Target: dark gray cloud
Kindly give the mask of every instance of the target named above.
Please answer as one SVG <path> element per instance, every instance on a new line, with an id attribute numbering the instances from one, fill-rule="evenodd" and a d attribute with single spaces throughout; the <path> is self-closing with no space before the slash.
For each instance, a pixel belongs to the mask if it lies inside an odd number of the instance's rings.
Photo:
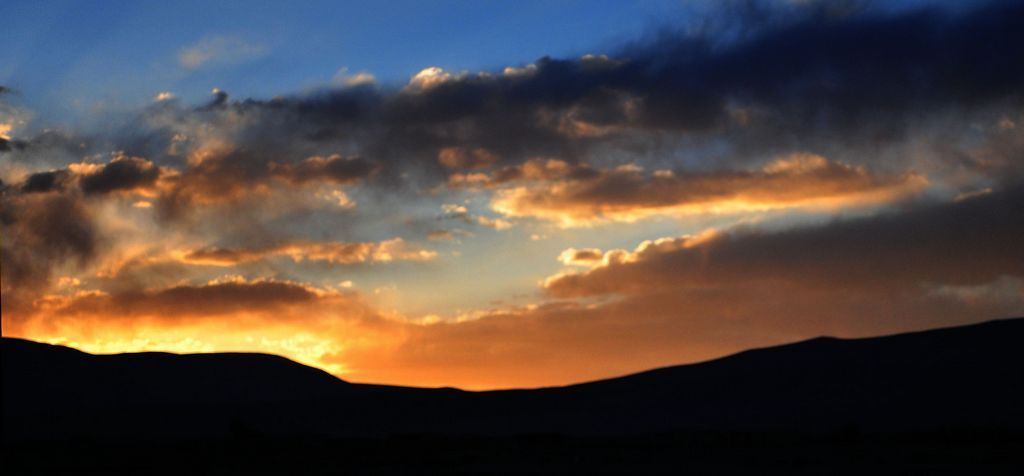
<path id="1" fill-rule="evenodd" d="M 34 173 L 27 176 L 21 183 L 19 189 L 21 193 L 43 193 L 76 188 L 86 195 L 98 195 L 121 191 L 153 188 L 160 176 L 160 170 L 147 160 L 135 157 L 122 157 L 116 157 L 107 164 L 78 164 L 79 170 L 68 168 Z"/>
<path id="2" fill-rule="evenodd" d="M 337 154 L 326 158 L 317 156 L 307 158 L 295 164 L 283 164 L 271 163 L 271 173 L 294 183 L 300 184 L 314 181 L 319 182 L 324 181 L 339 184 L 349 184 L 367 176 L 377 169 L 376 165 L 368 161 L 354 157 L 342 157 Z"/>
<path id="3" fill-rule="evenodd" d="M 23 181 L 25 177 L 18 173 L 13 173 L 6 166 L 17 165 L 16 169 L 24 169 L 30 172 L 42 172 L 63 169 L 69 164 L 82 161 L 84 157 L 106 155 L 117 148 L 102 149 L 107 143 L 96 138 L 65 131 L 53 130 L 44 130 L 29 137 L 0 138 L 0 164 L 4 165 L 0 170 L 8 175 L 3 178 L 9 183 Z M 3 122 L 2 102 L 0 104 L 0 123 Z"/>
<path id="4" fill-rule="evenodd" d="M 12 140 L 0 137 L 0 152 L 6 152 L 8 151 L 24 149 L 26 145 L 24 141 Z"/>
<path id="5" fill-rule="evenodd" d="M 935 8 L 893 14 L 869 13 L 825 19 L 815 15 L 779 28 L 768 28 L 761 35 L 718 49 L 703 39 L 676 40 L 668 37 L 634 49 L 634 58 L 622 70 L 631 72 L 623 85 L 644 95 L 643 121 L 655 127 L 710 125 L 723 115 L 725 102 L 730 99 L 771 111 L 775 117 L 787 118 L 805 132 L 824 127 L 841 131 L 906 117 L 949 106 L 970 107 L 1010 96 L 1020 96 L 1024 66 L 1014 59 L 1024 46 L 1024 36 L 1016 22 L 1024 12 L 1019 2 L 990 2 L 975 10 L 957 14 Z"/>
<path id="6" fill-rule="evenodd" d="M 139 158 L 119 157 L 106 164 L 86 165 L 31 174 L 19 183 L 2 187 L 0 198 L 0 221 L 3 231 L 3 241 L 0 245 L 0 260 L 2 267 L 3 308 L 12 315 L 48 289 L 55 270 L 68 267 L 81 268 L 95 260 L 105 248 L 102 233 L 86 197 L 119 191 L 153 187 L 160 171 L 148 161 Z"/>
<path id="7" fill-rule="evenodd" d="M 147 160 L 134 157 L 118 157 L 92 173 L 84 174 L 80 179 L 80 187 L 85 194 L 101 194 L 124 190 L 130 190 L 153 187 L 160 175 L 160 170 Z"/>
<path id="8" fill-rule="evenodd" d="M 98 294 L 78 297 L 69 301 L 60 308 L 59 314 L 68 315 L 78 314 L 120 317 L 130 317 L 142 315 L 156 316 L 170 320 L 200 316 L 218 315 L 249 311 L 267 312 L 294 305 L 315 303 L 320 297 L 315 290 L 299 284 L 283 281 L 264 280 L 260 281 L 217 282 L 198 285 L 181 285 L 153 291 L 126 291 L 113 294 Z"/>
<path id="9" fill-rule="evenodd" d="M 209 103 L 195 108 L 184 107 L 176 100 L 160 101 L 108 138 L 117 150 L 183 169 L 181 187 L 164 200 L 169 216 L 196 202 L 185 192 L 228 196 L 245 187 L 263 184 L 272 170 L 291 172 L 288 179 L 300 182 L 317 178 L 343 183 L 375 171 L 374 183 L 386 189 L 408 191 L 409 180 L 434 180 L 467 169 L 512 167 L 534 157 L 558 158 L 571 163 L 631 160 L 712 169 L 724 160 L 762 161 L 783 153 L 810 152 L 853 163 L 883 160 L 906 162 L 906 157 L 877 151 L 949 113 L 962 125 L 992 111 L 1020 111 L 1024 89 L 1024 35 L 1016 20 L 1024 15 L 1024 4 L 1007 1 L 991 1 L 955 9 L 933 6 L 888 11 L 869 2 L 813 2 L 803 5 L 774 2 L 729 2 L 699 28 L 664 31 L 601 56 L 538 59 L 532 64 L 491 73 L 466 73 L 426 70 L 403 87 L 365 84 L 274 98 L 234 100 L 218 89 Z M 188 154 L 206 145 L 202 135 L 212 129 L 234 148 L 215 160 L 185 166 Z M 308 158 L 335 156 L 361 158 L 314 167 Z M 681 148 L 700 157 L 698 163 L 674 158 Z M 967 126 L 955 137 L 968 140 Z M 1018 173 L 1013 167 L 995 174 Z M 904 171 L 905 162 L 892 167 Z"/>
<path id="10" fill-rule="evenodd" d="M 70 175 L 66 170 L 58 170 L 56 171 L 49 171 L 32 174 L 25 179 L 20 188 L 23 193 L 43 193 L 63 189 L 65 182 L 69 179 Z"/>
<path id="11" fill-rule="evenodd" d="M 295 186 L 300 186 L 309 183 L 331 183 L 339 185 L 352 184 L 373 174 L 378 168 L 376 164 L 359 158 L 334 155 L 328 157 L 314 156 L 299 160 L 289 160 L 287 155 L 279 157 L 268 156 L 264 151 L 243 148 L 221 153 L 214 153 L 200 162 L 187 165 L 179 174 L 168 178 L 169 188 L 161 193 L 158 202 L 163 217 L 174 218 L 188 212 L 192 206 L 236 202 L 257 196 L 273 187 L 276 179 Z"/>
<path id="12" fill-rule="evenodd" d="M 97 257 L 102 240 L 89 210 L 81 200 L 73 195 L 54 193 L 11 193 L 5 188 L 0 205 L 0 221 L 3 231 L 3 240 L 0 252 L 3 300 L 3 315 L 13 315 L 22 306 L 28 305 L 32 296 L 48 287 L 52 271 L 59 266 L 84 266 Z"/>
<path id="13" fill-rule="evenodd" d="M 910 126 L 942 111 L 975 112 L 993 104 L 1021 105 L 1024 66 L 1016 59 L 1024 54 L 1024 35 L 1016 20 L 1024 15 L 1024 6 L 1017 2 L 989 2 L 972 9 L 956 11 L 934 7 L 893 13 L 869 8 L 833 8 L 785 9 L 749 32 L 726 39 L 716 29 L 702 34 L 665 34 L 630 45 L 610 57 L 591 56 L 577 59 L 541 58 L 527 68 L 495 74 L 451 74 L 435 71 L 428 82 L 415 80 L 403 89 L 363 86 L 264 101 L 216 102 L 218 107 L 244 116 L 263 115 L 278 131 L 304 141 L 355 144 L 362 156 L 388 164 L 408 157 L 421 159 L 425 169 L 436 168 L 437 153 L 447 147 L 485 150 L 501 160 L 516 163 L 530 156 L 557 156 L 574 162 L 601 144 L 623 144 L 624 138 L 639 134 L 726 135 L 740 144 L 750 142 L 763 148 L 804 146 L 825 142 L 857 147 L 902 138 Z"/>

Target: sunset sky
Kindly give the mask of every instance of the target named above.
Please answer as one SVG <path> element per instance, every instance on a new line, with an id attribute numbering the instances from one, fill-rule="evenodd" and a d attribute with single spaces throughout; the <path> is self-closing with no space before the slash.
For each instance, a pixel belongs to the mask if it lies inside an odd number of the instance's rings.
<path id="1" fill-rule="evenodd" d="M 248 351 L 280 354 L 357 382 L 478 389 L 559 385 L 718 357 L 729 353 L 822 335 L 864 336 L 969 323 L 1024 314 L 1024 8 L 1021 2 L 764 1 L 360 2 L 150 2 L 14 1 L 0 4 L 0 161 L 3 334 L 104 353 Z"/>

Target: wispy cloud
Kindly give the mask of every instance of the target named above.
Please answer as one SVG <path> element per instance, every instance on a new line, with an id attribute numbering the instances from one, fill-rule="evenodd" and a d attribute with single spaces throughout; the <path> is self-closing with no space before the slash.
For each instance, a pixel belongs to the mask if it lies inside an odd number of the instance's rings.
<path id="1" fill-rule="evenodd" d="M 222 64 L 235 64 L 254 59 L 262 56 L 267 53 L 267 48 L 261 44 L 253 43 L 236 36 L 223 36 L 218 35 L 204 37 L 194 44 L 181 50 L 178 56 L 179 64 L 187 69 L 193 70 L 207 65 Z"/>

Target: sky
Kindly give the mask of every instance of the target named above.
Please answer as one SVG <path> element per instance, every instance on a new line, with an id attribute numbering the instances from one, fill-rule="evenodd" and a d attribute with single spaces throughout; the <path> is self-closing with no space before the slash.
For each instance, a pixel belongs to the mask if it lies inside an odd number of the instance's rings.
<path id="1" fill-rule="evenodd" d="M 279 354 L 357 382 L 482 389 L 560 385 L 718 357 L 738 351 L 823 335 L 858 337 L 962 324 L 1024 314 L 1024 62 L 1024 7 L 1017 2 L 778 1 L 729 2 L 193 2 L 3 2 L 0 17 L 10 19 L 0 35 L 0 257 L 3 334 L 104 353 L 249 351 Z"/>

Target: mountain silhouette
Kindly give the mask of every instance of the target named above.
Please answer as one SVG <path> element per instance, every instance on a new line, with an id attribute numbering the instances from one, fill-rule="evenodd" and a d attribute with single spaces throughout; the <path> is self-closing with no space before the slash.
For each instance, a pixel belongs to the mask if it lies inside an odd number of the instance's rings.
<path id="1" fill-rule="evenodd" d="M 660 434 L 685 431 L 750 432 L 907 432 L 973 428 L 1020 432 L 1024 427 L 1024 319 L 1017 318 L 966 326 L 863 339 L 818 338 L 787 345 L 751 350 L 707 362 L 657 369 L 629 376 L 562 387 L 477 392 L 348 383 L 325 372 L 273 355 L 232 353 L 180 355 L 161 353 L 92 355 L 69 348 L 4 337 L 2 341 L 4 442 L 89 438 L 215 438 L 242 434 L 272 437 L 384 437 L 399 435 L 558 435 L 603 437 Z"/>

